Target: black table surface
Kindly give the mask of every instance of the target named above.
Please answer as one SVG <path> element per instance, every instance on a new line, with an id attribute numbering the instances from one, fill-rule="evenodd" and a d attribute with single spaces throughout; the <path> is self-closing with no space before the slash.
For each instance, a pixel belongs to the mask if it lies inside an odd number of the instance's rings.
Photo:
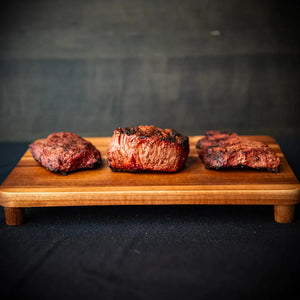
<path id="1" fill-rule="evenodd" d="M 269 299 L 275 297 L 284 299 L 297 292 L 300 275 L 300 208 L 296 205 L 294 222 L 289 224 L 278 224 L 273 220 L 273 206 L 120 206 L 88 207 L 26 208 L 26 223 L 21 226 L 5 226 L 4 210 L 0 206 L 0 299 L 7 299 L 251 299 L 255 297 Z M 0 143 L 0 182 L 3 182 L 27 148 L 27 143 Z M 284 138 L 276 138 L 299 181 L 300 163 L 298 156 L 300 144 L 296 139 Z"/>

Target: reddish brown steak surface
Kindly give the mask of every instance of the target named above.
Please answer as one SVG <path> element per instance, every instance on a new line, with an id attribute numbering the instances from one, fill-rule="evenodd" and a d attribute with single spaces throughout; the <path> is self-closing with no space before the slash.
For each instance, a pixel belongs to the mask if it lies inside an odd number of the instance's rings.
<path id="1" fill-rule="evenodd" d="M 71 172 L 84 169 L 97 168 L 101 163 L 101 156 L 99 151 L 89 142 L 76 134 L 68 132 L 51 133 L 46 139 L 36 141 L 29 146 L 29 148 L 35 160 L 37 161 L 48 170 L 65 175 Z"/>
<path id="2" fill-rule="evenodd" d="M 203 161 L 207 169 L 214 169 L 246 167 L 265 170 L 272 172 L 279 172 L 280 159 L 272 149 L 268 145 L 239 136 L 234 133 L 224 133 L 217 131 L 208 131 L 204 137 L 198 141 L 196 146 L 199 156 Z"/>
<path id="3" fill-rule="evenodd" d="M 108 150 L 107 157 L 110 168 L 114 171 L 126 171 L 130 172 L 147 171 L 170 172 L 177 172 L 183 167 L 189 152 L 189 142 L 188 137 L 182 135 L 176 131 L 171 129 L 163 129 L 153 126 L 149 126 L 138 126 L 127 128 L 117 128 L 114 132 Z"/>

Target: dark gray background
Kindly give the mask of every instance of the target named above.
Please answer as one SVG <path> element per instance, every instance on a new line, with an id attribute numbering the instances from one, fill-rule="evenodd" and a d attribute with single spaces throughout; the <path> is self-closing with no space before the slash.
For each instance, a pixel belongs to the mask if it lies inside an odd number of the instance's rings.
<path id="1" fill-rule="evenodd" d="M 72 131 L 84 136 L 110 136 L 116 127 L 137 124 L 149 124 L 176 129 L 186 135 L 202 134 L 209 129 L 231 130 L 243 134 L 265 134 L 290 138 L 298 136 L 300 132 L 299 113 L 300 88 L 299 83 L 299 32 L 297 28 L 299 16 L 298 2 L 280 1 L 240 1 L 236 0 L 222 1 L 177 0 L 173 1 L 124 1 L 120 0 L 106 1 L 59 1 L 13 1 L 1 8 L 0 65 L 0 141 L 28 141 L 46 136 L 54 131 Z"/>
<path id="2" fill-rule="evenodd" d="M 236 131 L 242 134 L 268 134 L 277 137 L 286 157 L 299 179 L 300 175 L 299 71 L 299 4 L 295 1 L 183 1 L 121 1 L 73 1 L 11 1 L 0 9 L 0 141 L 26 141 L 22 142 L 0 142 L 0 182 L 1 184 L 27 148 L 27 141 L 46 136 L 53 131 L 70 130 L 85 136 L 110 136 L 115 127 L 142 123 L 175 128 L 185 134 L 201 134 L 208 129 L 222 129 Z M 3 209 L 0 209 L 0 299 L 173 299 L 263 299 L 288 298 L 299 293 L 300 211 L 297 204 L 294 223 L 277 225 L 273 220 L 273 206 L 131 206 L 36 208 L 26 209 L 26 223 L 22 226 L 5 226 Z"/>

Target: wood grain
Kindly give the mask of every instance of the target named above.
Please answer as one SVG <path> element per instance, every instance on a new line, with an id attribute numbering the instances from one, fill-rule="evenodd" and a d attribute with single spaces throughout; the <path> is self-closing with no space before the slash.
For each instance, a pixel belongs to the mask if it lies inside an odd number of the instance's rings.
<path id="1" fill-rule="evenodd" d="M 295 205 L 275 205 L 274 208 L 274 217 L 276 222 L 281 223 L 289 223 L 293 221 L 294 215 Z"/>
<path id="2" fill-rule="evenodd" d="M 13 225 L 11 226 L 19 225 L 23 224 L 24 220 L 24 208 L 20 208 L 4 207 L 6 223 L 8 225 Z"/>
<path id="3" fill-rule="evenodd" d="M 299 183 L 275 140 L 267 136 L 252 136 L 248 138 L 265 142 L 278 154 L 282 161 L 281 172 L 276 174 L 267 172 L 251 170 L 228 170 L 220 171 L 206 170 L 202 162 L 198 157 L 195 146 L 200 136 L 191 136 L 190 141 L 190 155 L 183 170 L 175 174 L 153 173 L 134 173 L 112 172 L 107 164 L 106 153 L 110 138 L 88 138 L 100 151 L 103 158 L 103 165 L 99 169 L 82 171 L 70 174 L 66 176 L 51 173 L 42 167 L 32 158 L 31 153 L 27 151 L 0 188 L 0 205 L 13 208 L 63 206 L 110 205 L 151 205 L 174 204 L 236 204 L 275 205 L 275 220 L 280 221 L 282 216 L 282 221 L 292 219 L 292 207 L 299 202 Z M 289 209 L 281 208 L 289 205 Z M 291 217 L 283 217 L 287 214 Z"/>

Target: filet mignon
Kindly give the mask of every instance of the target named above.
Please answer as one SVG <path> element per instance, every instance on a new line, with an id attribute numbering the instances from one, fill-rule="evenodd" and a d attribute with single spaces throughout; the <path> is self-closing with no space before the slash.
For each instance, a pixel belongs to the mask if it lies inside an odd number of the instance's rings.
<path id="1" fill-rule="evenodd" d="M 101 165 L 101 153 L 89 142 L 76 134 L 68 132 L 51 133 L 46 139 L 38 140 L 31 144 L 29 148 L 32 154 L 33 158 L 50 171 L 66 175 L 71 172 L 79 170 L 95 168 Z"/>
<path id="2" fill-rule="evenodd" d="M 146 126 L 138 126 L 122 128 L 117 128 L 114 132 L 108 150 L 107 157 L 110 168 L 114 171 L 121 171 L 136 172 L 140 171 L 177 172 L 183 167 L 189 152 L 189 140 L 187 136 L 183 136 L 178 132 L 172 129 L 163 129 L 153 126 Z"/>

